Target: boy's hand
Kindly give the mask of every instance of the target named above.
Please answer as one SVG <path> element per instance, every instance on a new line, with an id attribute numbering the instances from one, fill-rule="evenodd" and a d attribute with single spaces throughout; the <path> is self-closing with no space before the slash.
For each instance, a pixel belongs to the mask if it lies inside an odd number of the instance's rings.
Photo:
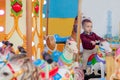
<path id="1" fill-rule="evenodd" d="M 93 45 L 96 45 L 96 42 L 95 41 L 91 41 L 92 46 Z"/>

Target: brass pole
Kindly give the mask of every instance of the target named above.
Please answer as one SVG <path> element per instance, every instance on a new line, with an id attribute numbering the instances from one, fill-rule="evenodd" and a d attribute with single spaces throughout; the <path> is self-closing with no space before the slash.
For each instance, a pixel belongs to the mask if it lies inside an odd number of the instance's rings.
<path id="1" fill-rule="evenodd" d="M 32 55 L 32 0 L 26 0 L 26 30 L 27 28 L 26 32 L 27 46 L 27 52 L 29 57 L 33 56 Z"/>
<path id="2" fill-rule="evenodd" d="M 81 17 L 82 11 L 82 0 L 79 0 L 78 5 L 78 21 L 77 34 L 77 41 L 78 51 L 78 55 L 76 61 L 78 61 L 80 56 L 79 57 L 80 51 L 80 39 L 81 27 L 82 15 Z"/>

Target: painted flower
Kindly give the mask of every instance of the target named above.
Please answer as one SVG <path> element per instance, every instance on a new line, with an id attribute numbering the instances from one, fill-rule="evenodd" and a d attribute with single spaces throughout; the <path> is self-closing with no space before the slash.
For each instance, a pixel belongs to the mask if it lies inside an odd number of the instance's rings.
<path id="1" fill-rule="evenodd" d="M 12 15 L 17 16 L 21 15 L 22 13 L 22 2 L 19 0 L 11 0 L 11 11 Z"/>
<path id="2" fill-rule="evenodd" d="M 20 5 L 17 1 L 13 6 L 12 4 L 12 9 L 17 13 L 21 11 L 22 9 L 22 5 Z"/>

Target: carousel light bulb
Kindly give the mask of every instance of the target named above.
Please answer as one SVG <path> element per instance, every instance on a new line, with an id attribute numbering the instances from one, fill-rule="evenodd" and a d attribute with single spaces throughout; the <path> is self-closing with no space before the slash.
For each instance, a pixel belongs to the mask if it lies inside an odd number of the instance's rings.
<path id="1" fill-rule="evenodd" d="M 34 14 L 32 12 L 32 17 L 34 17 Z"/>
<path id="2" fill-rule="evenodd" d="M 34 29 L 32 26 L 32 31 L 33 33 Z"/>
<path id="3" fill-rule="evenodd" d="M 46 27 L 43 27 L 43 31 L 46 31 Z"/>
<path id="4" fill-rule="evenodd" d="M 31 1 L 34 2 L 34 0 Z"/>
<path id="5" fill-rule="evenodd" d="M 46 40 L 43 40 L 43 44 L 46 44 Z"/>
<path id="6" fill-rule="evenodd" d="M 4 15 L 5 11 L 4 13 L 4 10 L 0 10 L 0 15 Z"/>
<path id="7" fill-rule="evenodd" d="M 32 41 L 32 48 L 35 44 L 34 41 L 33 43 Z"/>
<path id="8" fill-rule="evenodd" d="M 43 12 L 42 17 L 45 18 L 45 14 Z"/>
<path id="9" fill-rule="evenodd" d="M 33 55 L 32 58 L 33 62 L 35 59 L 35 57 Z"/>
<path id="10" fill-rule="evenodd" d="M 2 26 L 0 26 L 0 32 L 3 32 L 4 31 L 4 27 Z"/>
<path id="11" fill-rule="evenodd" d="M 48 4 L 47 3 L 47 2 L 48 1 L 44 0 L 44 5 Z"/>
<path id="12" fill-rule="evenodd" d="M 1 43 L 0 41 L 0 47 L 4 46 L 3 45 L 2 41 Z"/>

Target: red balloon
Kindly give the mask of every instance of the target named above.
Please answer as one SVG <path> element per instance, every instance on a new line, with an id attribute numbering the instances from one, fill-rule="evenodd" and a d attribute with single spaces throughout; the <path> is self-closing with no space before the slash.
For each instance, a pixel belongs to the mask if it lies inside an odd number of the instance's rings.
<path id="1" fill-rule="evenodd" d="M 17 13 L 21 11 L 22 7 L 19 3 L 16 2 L 12 7 L 13 10 Z"/>
<path id="2" fill-rule="evenodd" d="M 39 5 L 36 5 L 35 8 L 35 12 L 38 13 L 39 11 Z"/>

